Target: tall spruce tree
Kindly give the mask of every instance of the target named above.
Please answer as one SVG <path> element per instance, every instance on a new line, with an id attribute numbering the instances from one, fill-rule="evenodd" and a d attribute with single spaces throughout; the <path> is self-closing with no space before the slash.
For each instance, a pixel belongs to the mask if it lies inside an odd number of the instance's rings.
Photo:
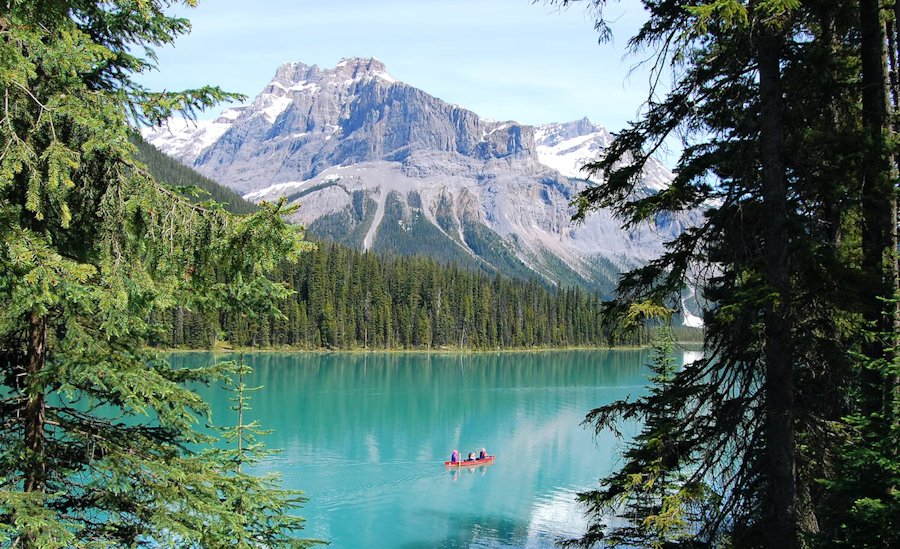
<path id="1" fill-rule="evenodd" d="M 227 446 L 207 450 L 203 455 L 213 462 L 225 464 L 226 476 L 219 488 L 223 502 L 232 512 L 231 520 L 221 520 L 208 525 L 209 539 L 223 541 L 222 545 L 239 549 L 251 549 L 276 546 L 309 547 L 322 542 L 317 540 L 299 539 L 291 535 L 302 528 L 303 519 L 289 514 L 289 510 L 298 508 L 305 500 L 301 491 L 280 489 L 280 474 L 272 473 L 259 477 L 247 470 L 278 452 L 267 449 L 259 437 L 268 434 L 257 421 L 246 421 L 246 414 L 251 411 L 249 394 L 258 391 L 262 387 L 246 387 L 245 376 L 253 372 L 240 353 L 236 361 L 225 365 L 233 368 L 234 372 L 226 381 L 233 395 L 231 409 L 237 417 L 233 426 L 220 428 Z"/>
<path id="2" fill-rule="evenodd" d="M 672 69 L 672 89 L 659 98 L 652 92 L 641 120 L 617 135 L 604 157 L 588 167 L 604 181 L 579 195 L 579 216 L 599 207 L 610 207 L 630 226 L 689 210 L 703 210 L 704 220 L 669 244 L 667 253 L 645 267 L 624 275 L 612 311 L 622 317 L 632 304 L 646 302 L 676 305 L 683 287 L 698 280 L 707 301 L 705 357 L 666 381 L 636 416 L 671 405 L 677 442 L 668 454 L 667 471 L 685 475 L 684 486 L 702 486 L 710 498 L 679 543 L 793 547 L 815 540 L 834 539 L 849 519 L 858 531 L 881 527 L 876 520 L 896 508 L 897 455 L 884 450 L 896 439 L 897 375 L 892 350 L 896 332 L 896 179 L 886 66 L 897 50 L 892 7 L 865 0 L 644 0 L 650 18 L 630 43 L 635 50 L 649 46 L 657 52 L 654 79 L 667 67 Z M 636 187 L 645 160 L 676 132 L 684 136 L 684 149 L 670 187 L 652 196 Z M 609 492 L 595 491 L 583 495 L 592 505 L 591 528 L 578 542 L 589 546 L 610 533 L 600 504 L 612 502 Z M 591 0 L 603 38 L 610 34 L 604 16 L 605 0 Z M 834 512 L 842 497 L 862 503 L 851 517 Z M 647 445 L 629 468 L 654 470 Z M 860 422 L 847 415 L 860 412 L 888 419 Z M 880 456 L 868 468 L 861 465 L 873 456 Z"/>
<path id="3" fill-rule="evenodd" d="M 692 526 L 706 511 L 709 500 L 706 486 L 702 481 L 690 480 L 687 471 L 672 466 L 682 461 L 678 454 L 685 450 L 687 437 L 681 434 L 677 403 L 668 396 L 677 371 L 674 357 L 675 343 L 671 327 L 671 311 L 661 306 L 645 303 L 632 305 L 628 315 L 633 321 L 639 317 L 663 321 L 652 342 L 649 365 L 651 387 L 649 396 L 632 401 L 620 401 L 592 410 L 584 421 L 598 433 L 608 428 L 621 438 L 622 434 L 616 427 L 620 422 L 639 417 L 644 419 L 643 427 L 633 441 L 627 441 L 622 467 L 601 481 L 601 489 L 580 494 L 579 499 L 593 515 L 615 514 L 621 518 L 614 527 L 608 529 L 602 523 L 593 522 L 587 535 L 593 538 L 601 538 L 613 545 L 664 547 L 692 538 Z"/>
<path id="4" fill-rule="evenodd" d="M 129 133 L 139 123 L 157 124 L 174 112 L 188 114 L 232 96 L 210 86 L 178 93 L 153 93 L 134 83 L 134 75 L 152 68 L 153 47 L 166 45 L 190 29 L 187 20 L 164 13 L 173 3 L 194 6 L 195 2 L 146 1 L 8 0 L 0 13 L 0 278 L 0 542 L 17 547 L 126 546 L 232 546 L 229 538 L 211 535 L 222 524 L 241 524 L 227 494 L 242 482 L 224 462 L 196 453 L 210 438 L 194 428 L 208 412 L 206 404 L 183 384 L 219 378 L 228 370 L 221 366 L 179 371 L 144 348 L 153 331 L 148 319 L 174 307 L 212 310 L 234 294 L 223 281 L 240 280 L 248 301 L 268 302 L 285 295 L 286 289 L 265 277 L 278 261 L 295 258 L 303 249 L 302 232 L 284 223 L 282 205 L 268 206 L 250 217 L 234 218 L 214 205 L 197 204 L 153 180 L 135 159 Z M 290 543 L 294 533 L 282 530 L 267 541 Z M 260 513 L 280 513 L 264 506 L 278 497 L 259 502 Z"/>

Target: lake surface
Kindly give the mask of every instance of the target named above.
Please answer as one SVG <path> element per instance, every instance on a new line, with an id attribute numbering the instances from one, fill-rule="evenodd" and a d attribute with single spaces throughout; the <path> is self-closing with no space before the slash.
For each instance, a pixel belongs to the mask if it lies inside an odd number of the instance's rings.
<path id="1" fill-rule="evenodd" d="M 591 488 L 616 462 L 620 444 L 606 432 L 596 438 L 579 424 L 590 409 L 630 395 L 645 393 L 647 353 L 641 350 L 448 355 L 444 354 L 371 354 L 261 353 L 245 355 L 254 372 L 246 383 L 265 387 L 252 395 L 250 418 L 275 431 L 264 440 L 269 447 L 284 450 L 261 469 L 281 471 L 286 488 L 302 489 L 310 500 L 298 513 L 307 519 L 304 536 L 328 539 L 334 548 L 499 548 L 506 547 L 551 548 L 556 540 L 580 535 L 586 524 L 574 499 L 577 491 Z M 448 470 L 442 465 L 455 447 L 464 455 L 484 447 L 497 456 L 495 464 L 462 470 Z M 226 392 L 213 387 L 199 391 L 211 403 L 216 423 L 233 421 Z M 227 357 L 192 353 L 172 355 L 173 363 L 193 366 Z"/>

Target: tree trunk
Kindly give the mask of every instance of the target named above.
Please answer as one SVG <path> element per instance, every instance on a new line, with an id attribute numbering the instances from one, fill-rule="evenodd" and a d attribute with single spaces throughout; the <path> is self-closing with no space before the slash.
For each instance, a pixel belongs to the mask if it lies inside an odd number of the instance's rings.
<path id="1" fill-rule="evenodd" d="M 173 347 L 179 347 L 184 344 L 184 309 L 179 305 L 174 311 L 174 318 L 171 345 Z"/>
<path id="2" fill-rule="evenodd" d="M 44 430 L 46 409 L 45 398 L 45 384 L 40 380 L 46 361 L 46 335 L 47 331 L 46 318 L 36 312 L 30 312 L 28 320 L 28 334 L 24 388 L 26 400 L 23 412 L 24 428 L 24 443 L 26 454 L 23 466 L 23 492 L 45 493 L 47 474 L 47 466 L 45 454 L 45 434 Z M 33 531 L 27 531 L 20 540 L 24 549 L 38 548 Z"/>
<path id="3" fill-rule="evenodd" d="M 29 317 L 28 349 L 26 359 L 26 369 L 24 383 L 26 398 L 24 413 L 24 445 L 28 453 L 24 473 L 24 492 L 43 492 L 46 485 L 46 462 L 44 454 L 45 438 L 44 428 L 46 407 L 44 385 L 39 379 L 43 371 L 46 360 L 46 318 L 33 311 Z"/>
<path id="4" fill-rule="evenodd" d="M 783 107 L 780 70 L 781 42 L 774 28 L 763 28 L 759 36 L 760 125 L 760 150 L 762 166 L 762 194 L 767 218 L 763 253 L 766 281 L 776 297 L 768 306 L 765 317 L 765 370 L 767 468 L 766 496 L 768 513 L 765 528 L 769 546 L 789 549 L 799 547 L 797 524 L 794 436 L 793 419 L 794 396 L 793 361 L 791 347 L 790 277 L 788 254 L 788 225 L 787 186 L 783 153 Z"/>
<path id="5" fill-rule="evenodd" d="M 887 28 L 887 34 L 892 37 L 889 48 L 889 54 L 892 61 L 890 86 L 891 100 L 888 106 L 890 118 L 894 123 L 889 127 L 892 139 L 896 140 L 900 130 L 900 121 L 897 116 L 900 112 L 900 50 L 900 4 L 900 0 L 895 0 L 894 9 L 893 28 Z M 892 271 L 890 279 L 894 297 L 900 295 L 900 233 L 897 223 L 898 219 L 898 207 L 897 188 L 900 181 L 900 157 L 892 153 L 891 164 L 892 171 L 890 179 L 891 194 L 890 199 L 890 227 L 891 233 L 890 244 L 893 255 L 891 265 Z M 889 391 L 888 402 L 900 402 L 900 374 L 896 374 L 889 382 Z M 893 316 L 893 334 L 900 334 L 900 299 L 894 305 L 892 312 Z M 897 409 L 889 405 L 887 411 L 892 425 L 896 428 L 900 420 Z M 893 447 L 893 455 L 897 456 L 900 449 Z M 892 489 L 897 490 L 895 485 Z"/>
<path id="6" fill-rule="evenodd" d="M 896 331 L 897 305 L 885 302 L 883 298 L 893 297 L 897 290 L 897 234 L 896 225 L 897 205 L 894 187 L 894 160 L 887 149 L 887 136 L 892 129 L 888 122 L 889 89 L 886 71 L 887 60 L 884 29 L 880 20 L 879 0 L 860 0 L 861 63 L 862 67 L 862 115 L 866 141 L 866 149 L 862 177 L 862 263 L 865 280 L 862 296 L 863 317 L 881 333 L 887 334 Z M 876 370 L 864 369 L 862 373 L 863 412 L 867 414 L 885 411 L 885 405 L 889 402 L 893 383 L 887 382 Z M 865 352 L 871 359 L 890 358 L 886 342 L 879 337 L 866 344 Z"/>

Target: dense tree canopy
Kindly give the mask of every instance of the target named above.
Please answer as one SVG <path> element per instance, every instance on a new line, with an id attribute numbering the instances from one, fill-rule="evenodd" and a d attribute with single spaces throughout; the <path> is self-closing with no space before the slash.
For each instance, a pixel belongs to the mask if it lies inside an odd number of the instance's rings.
<path id="1" fill-rule="evenodd" d="M 620 315 L 640 303 L 671 304 L 687 284 L 698 285 L 710 306 L 706 313 L 705 359 L 660 380 L 660 387 L 646 400 L 619 403 L 591 414 L 599 429 L 620 418 L 642 417 L 655 426 L 663 413 L 671 419 L 663 435 L 637 441 L 621 474 L 611 475 L 598 490 L 582 495 L 591 512 L 592 528 L 578 541 L 587 546 L 604 539 L 627 539 L 633 543 L 766 545 L 785 548 L 817 543 L 887 546 L 897 543 L 898 489 L 898 368 L 895 354 L 897 277 L 896 140 L 898 9 L 897 3 L 871 0 L 644 0 L 649 19 L 629 44 L 656 51 L 655 71 L 671 70 L 671 88 L 652 93 L 640 120 L 616 136 L 605 156 L 589 167 L 604 180 L 580 196 L 580 213 L 609 206 L 629 225 L 691 209 L 703 209 L 705 220 L 669 244 L 667 254 L 622 278 L 616 305 Z M 649 197 L 635 187 L 646 158 L 677 134 L 685 143 L 671 186 Z M 608 34 L 603 10 L 612 2 L 591 0 L 601 32 Z M 625 527 L 607 527 L 611 515 L 628 516 Z M 639 493 L 626 483 L 651 482 Z M 677 482 L 651 483 L 662 475 Z"/>
<path id="2" fill-rule="evenodd" d="M 156 346 L 208 348 L 220 342 L 239 347 L 289 347 L 305 349 L 509 349 L 635 344 L 640 342 L 641 332 L 615 332 L 603 322 L 600 297 L 577 287 L 551 289 L 536 280 L 524 281 L 470 271 L 454 264 L 442 264 L 424 257 L 391 257 L 354 251 L 340 245 L 320 243 L 315 251 L 305 255 L 295 264 L 280 265 L 274 272 L 275 280 L 284 281 L 295 292 L 278 302 L 278 312 L 252 317 L 219 309 L 177 308 L 152 318 L 161 328 Z M 678 335 L 696 337 L 698 332 L 684 329 Z"/>
<path id="3" fill-rule="evenodd" d="M 303 247 L 301 231 L 284 223 L 282 205 L 270 206 L 249 217 L 234 218 L 212 204 L 197 204 L 155 181 L 134 158 L 135 149 L 129 140 L 135 123 L 157 123 L 174 112 L 190 113 L 230 96 L 212 87 L 176 93 L 152 93 L 135 84 L 133 74 L 152 68 L 153 47 L 168 44 L 190 28 L 186 20 L 165 15 L 170 1 L 9 0 L 0 15 L 0 284 L 0 543 L 23 547 L 174 545 L 216 547 L 306 543 L 293 537 L 300 522 L 283 514 L 300 501 L 295 493 L 281 492 L 269 481 L 256 482 L 216 454 L 197 454 L 209 439 L 194 428 L 208 414 L 205 404 L 182 384 L 220 378 L 234 368 L 222 365 L 199 370 L 176 370 L 144 348 L 153 328 L 147 321 L 151 315 L 185 301 L 235 310 L 259 309 L 287 295 L 287 289 L 264 276 L 280 261 L 295 259 Z M 239 488 L 256 506 L 235 506 L 229 494 Z M 260 530 L 246 527 L 253 524 L 270 525 Z"/>

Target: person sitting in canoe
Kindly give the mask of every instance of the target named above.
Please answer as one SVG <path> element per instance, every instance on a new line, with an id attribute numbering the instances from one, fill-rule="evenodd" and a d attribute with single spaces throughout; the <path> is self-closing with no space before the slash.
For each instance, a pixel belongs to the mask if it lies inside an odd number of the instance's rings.
<path id="1" fill-rule="evenodd" d="M 486 458 L 487 456 L 485 448 L 482 448 L 478 457 L 479 460 L 482 460 Z"/>
<path id="2" fill-rule="evenodd" d="M 460 455 L 458 450 L 454 449 L 451 454 L 451 458 L 450 462 L 453 463 L 458 463 Z"/>
<path id="3" fill-rule="evenodd" d="M 468 455 L 467 461 L 473 461 L 477 458 L 475 458 L 475 454 L 474 452 L 470 452 Z"/>

